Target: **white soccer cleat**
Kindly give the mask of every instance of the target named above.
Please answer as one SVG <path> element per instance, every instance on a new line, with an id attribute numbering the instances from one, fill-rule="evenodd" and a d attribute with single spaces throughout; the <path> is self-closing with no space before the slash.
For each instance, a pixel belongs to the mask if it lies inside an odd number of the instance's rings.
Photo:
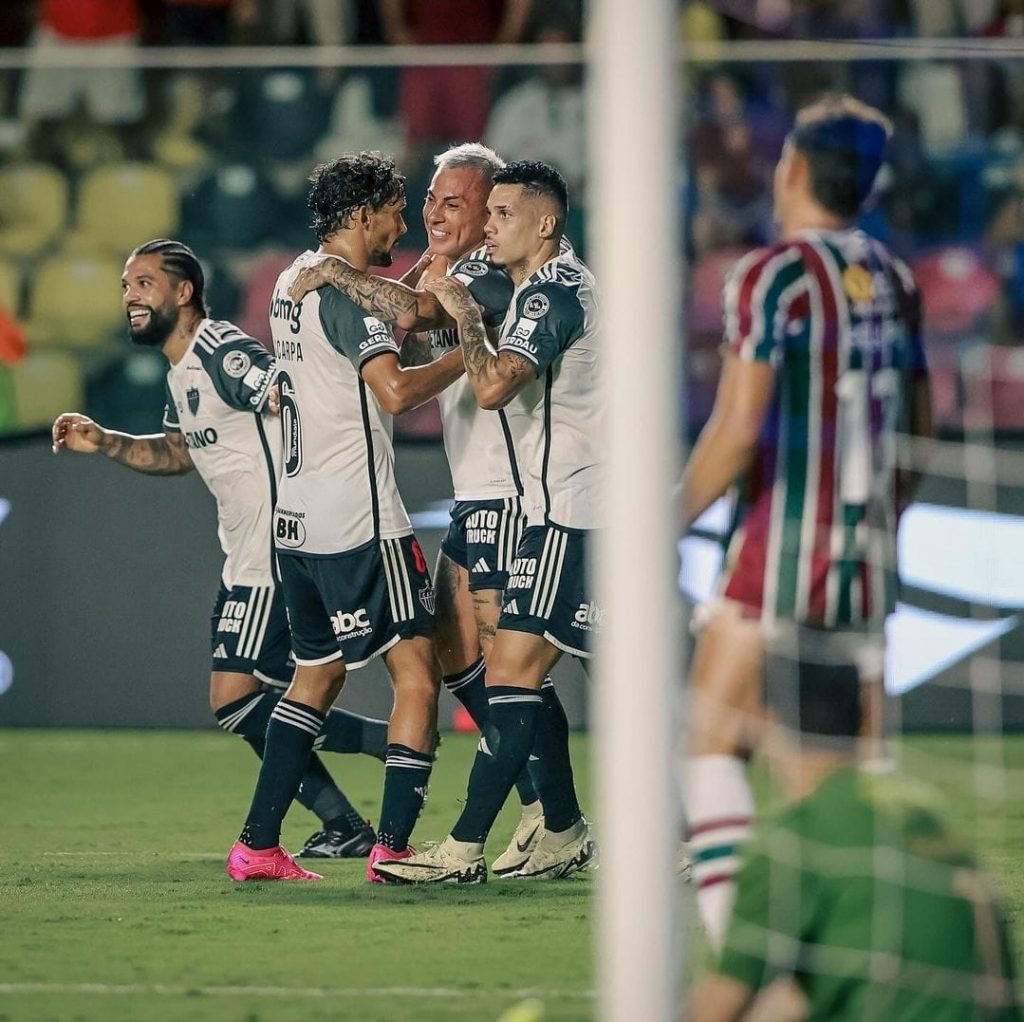
<path id="1" fill-rule="evenodd" d="M 543 879 L 562 879 L 596 864 L 597 848 L 586 820 L 582 818 L 565 832 L 555 833 L 545 830 L 527 862 L 517 871 L 508 877 Z"/>
<path id="2" fill-rule="evenodd" d="M 408 884 L 442 883 L 453 884 L 477 884 L 487 882 L 487 867 L 482 854 L 482 846 L 456 841 L 449 836 L 442 842 L 408 858 L 377 862 L 374 867 L 376 873 L 387 880 Z"/>
<path id="3" fill-rule="evenodd" d="M 507 848 L 491 865 L 491 870 L 497 877 L 511 876 L 525 865 L 540 840 L 544 827 L 543 811 L 539 801 L 523 807 L 520 821 Z"/>

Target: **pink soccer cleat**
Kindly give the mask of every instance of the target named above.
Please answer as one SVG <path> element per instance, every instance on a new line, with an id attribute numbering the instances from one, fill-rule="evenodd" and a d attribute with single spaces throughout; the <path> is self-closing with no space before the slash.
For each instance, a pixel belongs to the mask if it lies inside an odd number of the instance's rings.
<path id="1" fill-rule="evenodd" d="M 279 845 L 267 850 L 253 850 L 240 841 L 236 841 L 229 853 L 226 866 L 227 873 L 232 880 L 240 882 L 254 880 L 299 880 L 310 881 L 323 879 L 322 875 L 305 869 L 296 863 L 292 856 Z"/>
<path id="2" fill-rule="evenodd" d="M 368 880 L 373 883 L 386 883 L 385 878 L 376 874 L 374 867 L 377 862 L 400 860 L 408 858 L 416 854 L 416 849 L 410 845 L 400 852 L 395 851 L 382 844 L 376 843 L 371 850 L 367 861 L 366 874 Z"/>

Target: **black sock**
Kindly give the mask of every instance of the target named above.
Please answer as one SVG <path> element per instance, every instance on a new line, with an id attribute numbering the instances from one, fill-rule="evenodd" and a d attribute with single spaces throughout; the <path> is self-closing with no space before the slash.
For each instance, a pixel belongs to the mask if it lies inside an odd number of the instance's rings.
<path id="1" fill-rule="evenodd" d="M 545 829 L 557 832 L 566 830 L 578 821 L 582 815 L 576 794 L 569 752 L 569 729 L 567 717 L 552 682 L 548 679 L 541 689 L 542 705 L 539 715 L 536 736 L 531 758 L 530 770 L 543 806 Z"/>
<path id="2" fill-rule="evenodd" d="M 308 766 L 313 744 L 325 717 L 313 707 L 282 698 L 271 715 L 267 728 L 264 755 L 251 806 L 240 840 L 252 849 L 267 849 L 279 844 L 281 824 L 290 805 L 296 796 Z"/>
<path id="3" fill-rule="evenodd" d="M 386 754 L 388 725 L 386 721 L 370 718 L 341 709 L 331 709 L 327 715 L 316 747 L 332 753 L 365 753 L 383 761 Z M 221 727 L 246 739 L 262 738 L 272 711 L 283 694 L 274 690 L 249 694 L 220 708 L 215 714 Z"/>
<path id="4" fill-rule="evenodd" d="M 363 827 L 364 821 L 335 782 L 326 767 L 316 754 L 312 752 L 295 799 L 316 815 L 328 830 L 344 830 L 348 827 Z M 281 699 L 280 694 L 275 692 L 253 692 L 218 709 L 215 713 L 218 722 L 225 730 L 242 736 L 262 761 L 264 755 L 267 725 L 273 709 Z"/>
<path id="5" fill-rule="evenodd" d="M 516 779 L 525 767 L 535 739 L 538 715 L 542 702 L 540 693 L 527 689 L 509 686 L 494 686 L 489 688 L 489 719 L 483 732 L 469 780 L 467 802 L 451 834 L 457 841 L 484 842 Z"/>
<path id="6" fill-rule="evenodd" d="M 488 693 L 485 683 L 485 664 L 481 657 L 470 667 L 456 675 L 447 676 L 442 679 L 444 684 L 453 695 L 458 698 L 482 733 L 488 719 Z M 525 769 L 516 780 L 515 786 L 522 805 L 528 805 L 537 801 L 538 795 L 531 772 Z"/>
<path id="7" fill-rule="evenodd" d="M 416 751 L 404 745 L 393 743 L 388 745 L 378 842 L 395 851 L 402 851 L 407 847 L 409 838 L 426 798 L 428 782 L 433 763 L 432 753 Z"/>

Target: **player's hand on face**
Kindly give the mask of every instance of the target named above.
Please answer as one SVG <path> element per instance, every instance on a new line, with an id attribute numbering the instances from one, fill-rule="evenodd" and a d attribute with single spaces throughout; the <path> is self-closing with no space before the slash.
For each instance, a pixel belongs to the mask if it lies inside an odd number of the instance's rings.
<path id="1" fill-rule="evenodd" d="M 295 302 L 300 302 L 309 293 L 323 286 L 329 282 L 328 269 L 328 264 L 332 260 L 326 259 L 315 265 L 301 270 L 288 290 L 289 297 Z"/>
<path id="2" fill-rule="evenodd" d="M 453 277 L 445 276 L 426 281 L 423 289 L 434 294 L 443 308 L 455 318 L 468 308 L 475 308 L 475 303 L 467 287 Z"/>
<path id="3" fill-rule="evenodd" d="M 56 455 L 64 448 L 81 453 L 94 453 L 100 450 L 105 430 L 87 416 L 77 413 L 62 413 L 55 421 L 52 428 L 52 450 Z"/>

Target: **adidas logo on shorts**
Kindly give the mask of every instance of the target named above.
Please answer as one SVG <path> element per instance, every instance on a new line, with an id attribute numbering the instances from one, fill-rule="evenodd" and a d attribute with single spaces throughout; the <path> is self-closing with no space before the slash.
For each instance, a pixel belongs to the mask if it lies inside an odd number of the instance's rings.
<path id="1" fill-rule="evenodd" d="M 479 573 L 489 573 L 491 569 L 484 558 L 482 556 L 473 566 L 473 571 Z"/>
<path id="2" fill-rule="evenodd" d="M 520 613 L 516 599 L 512 601 L 502 607 L 502 612 L 517 615 Z"/>
<path id="3" fill-rule="evenodd" d="M 225 645 L 222 643 L 217 646 L 212 655 L 216 659 L 224 659 L 228 658 L 228 654 L 226 650 Z"/>

